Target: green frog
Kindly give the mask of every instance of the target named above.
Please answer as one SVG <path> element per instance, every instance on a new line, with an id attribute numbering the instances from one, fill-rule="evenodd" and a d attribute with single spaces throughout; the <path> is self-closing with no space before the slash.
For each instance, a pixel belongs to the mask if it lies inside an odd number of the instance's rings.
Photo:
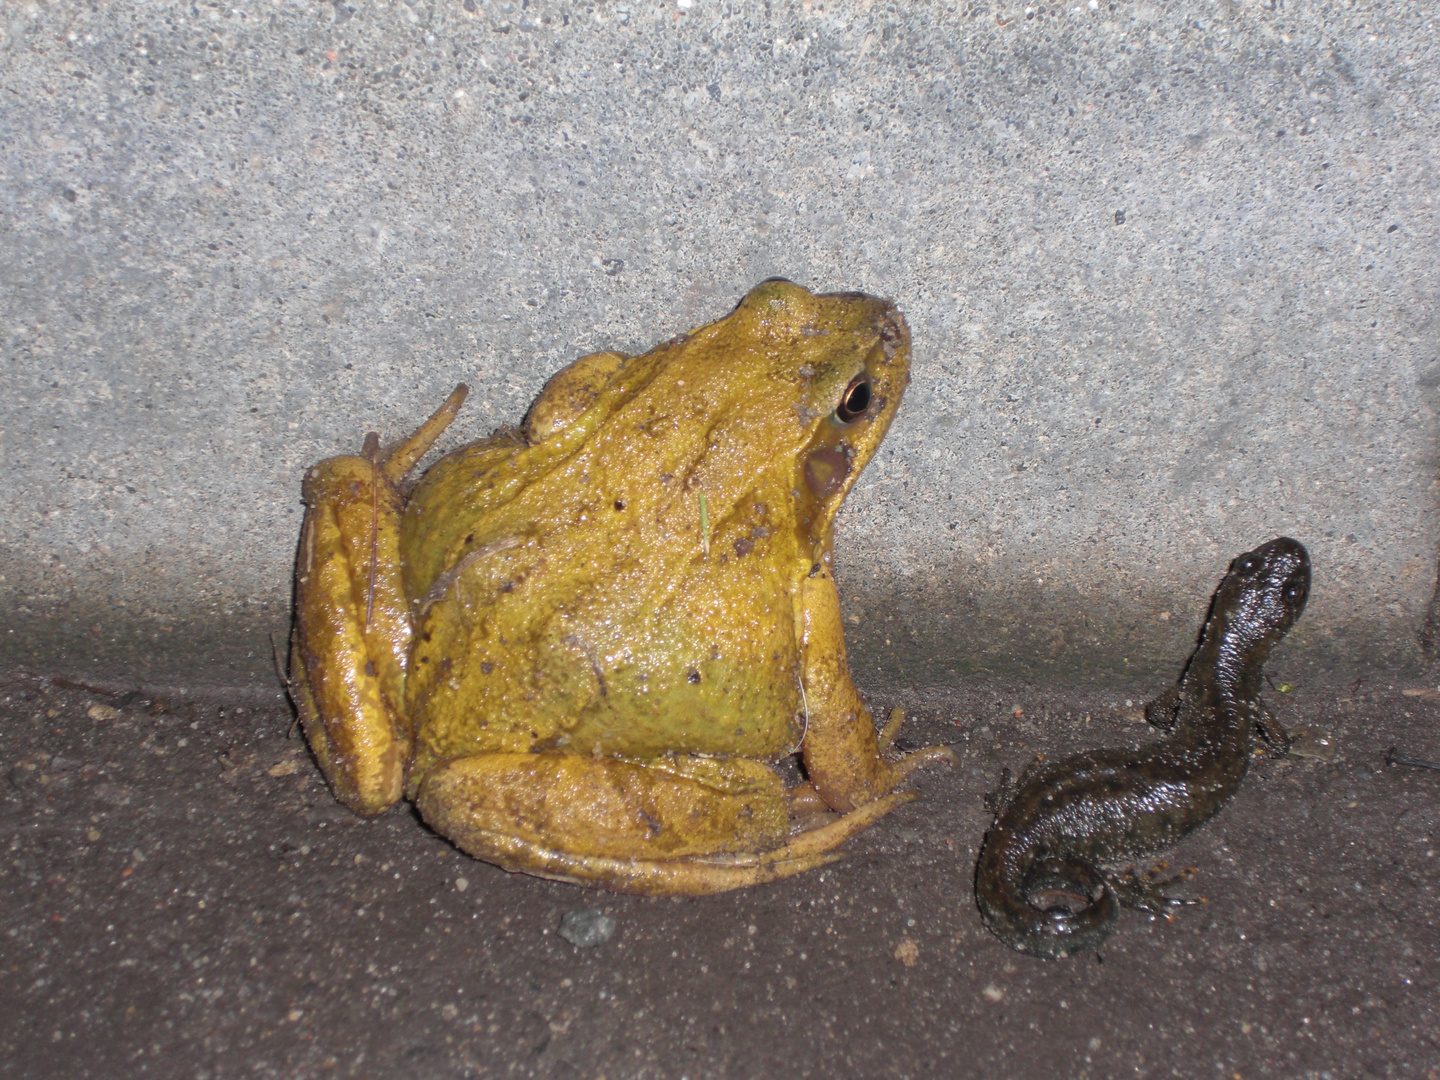
<path id="1" fill-rule="evenodd" d="M 1144 749 L 1099 749 L 1033 768 L 1015 785 L 1002 784 L 994 822 L 986 835 L 975 875 L 977 904 L 990 931 L 1013 949 L 1046 959 L 1097 948 L 1115 929 L 1120 903 L 1158 914 L 1177 903 L 1154 877 L 1110 871 L 1105 865 L 1158 853 L 1206 823 L 1234 795 L 1246 774 L 1257 730 L 1275 755 L 1285 754 L 1288 736 L 1260 702 L 1261 670 L 1270 652 L 1301 616 L 1309 591 L 1310 563 L 1305 547 L 1282 536 L 1236 558 L 1216 592 L 1197 647 L 1177 684 L 1148 707 L 1147 716 L 1168 734 Z"/>
<path id="2" fill-rule="evenodd" d="M 510 870 L 631 893 L 700 895 L 770 881 L 833 861 L 842 842 L 913 796 L 899 785 L 917 765 L 950 755 L 936 746 L 894 761 L 886 752 L 901 720 L 898 710 L 880 733 L 849 676 L 832 561 L 833 519 L 889 427 L 909 379 L 910 337 L 893 304 L 861 293 L 815 294 L 778 278 L 755 287 L 730 315 L 634 357 L 606 351 L 582 357 L 549 380 L 519 430 L 502 431 L 449 453 L 413 483 L 407 477 L 462 407 L 463 385 L 411 437 L 385 449 L 372 432 L 357 455 L 330 458 L 309 469 L 304 482 L 305 517 L 297 559 L 292 681 L 305 734 L 336 797 L 361 815 L 373 815 L 408 797 L 431 826 L 470 854 Z M 774 764 L 799 751 L 808 780 L 789 789 Z"/>

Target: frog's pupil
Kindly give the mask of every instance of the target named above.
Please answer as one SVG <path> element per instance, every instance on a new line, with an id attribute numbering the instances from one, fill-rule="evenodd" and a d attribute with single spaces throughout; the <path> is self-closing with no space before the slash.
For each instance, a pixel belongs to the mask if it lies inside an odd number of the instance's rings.
<path id="1" fill-rule="evenodd" d="M 861 375 L 852 381 L 846 390 L 837 409 L 837 416 L 844 423 L 852 422 L 865 412 L 871 402 L 872 393 L 868 375 Z"/>

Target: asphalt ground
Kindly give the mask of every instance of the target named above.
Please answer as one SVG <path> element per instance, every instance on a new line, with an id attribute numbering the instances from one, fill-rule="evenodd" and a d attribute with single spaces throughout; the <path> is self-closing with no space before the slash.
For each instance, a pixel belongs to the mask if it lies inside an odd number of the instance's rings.
<path id="1" fill-rule="evenodd" d="M 908 705 L 905 743 L 955 742 L 960 767 L 928 769 L 914 784 L 923 795 L 851 843 L 846 861 L 781 883 L 703 899 L 633 899 L 506 873 L 460 854 L 404 807 L 364 822 L 332 801 L 283 704 L 154 697 L 133 687 L 57 685 L 43 673 L 17 672 L 0 688 L 0 1074 L 21 1077 L 689 1077 L 1440 1077 L 1436 990 L 1440 965 L 1440 771 L 1387 763 L 1387 754 L 1440 762 L 1440 692 L 1426 686 L 1312 673 L 1269 701 L 1289 728 L 1309 730 L 1308 757 L 1257 761 L 1238 797 L 1167 860 L 1199 871 L 1176 891 L 1203 901 L 1156 922 L 1129 911 L 1101 953 L 1043 962 L 1007 950 L 983 928 L 972 898 L 973 865 L 989 816 L 982 801 L 1004 767 L 1020 769 L 1031 756 L 1153 739 L 1137 713 L 1140 697 L 1098 688 L 972 686 L 959 692 L 876 695 L 876 706 Z M 590 909 L 615 920 L 609 941 L 579 948 L 558 934 L 565 913 Z"/>

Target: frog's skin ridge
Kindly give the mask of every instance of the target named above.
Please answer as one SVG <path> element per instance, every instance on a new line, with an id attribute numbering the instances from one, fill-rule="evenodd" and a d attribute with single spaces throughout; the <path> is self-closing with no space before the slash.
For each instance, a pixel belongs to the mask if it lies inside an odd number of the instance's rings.
<path id="1" fill-rule="evenodd" d="M 1308 595 L 1311 566 L 1304 546 L 1282 536 L 1236 558 L 1214 596 L 1199 642 L 1178 683 L 1146 710 L 1151 722 L 1169 731 L 1161 740 L 1141 749 L 1098 749 L 1032 768 L 1013 789 L 1001 793 L 994 822 L 986 835 L 974 878 L 977 903 L 986 925 L 1006 945 L 1039 958 L 1057 958 L 1098 947 L 1115 930 L 1119 903 L 1159 913 L 1172 903 L 1155 881 L 1105 869 L 1106 865 L 1158 853 L 1206 823 L 1235 794 L 1246 774 L 1257 728 L 1274 752 L 1285 753 L 1287 736 L 1259 702 L 1262 668 L 1269 653 L 1299 618 Z"/>
<path id="2" fill-rule="evenodd" d="M 700 894 L 769 881 L 837 859 L 836 845 L 914 795 L 896 788 L 916 764 L 949 754 L 936 747 L 894 762 L 884 755 L 899 721 L 879 734 L 849 675 L 831 556 L 833 518 L 889 427 L 909 378 L 909 331 L 894 304 L 858 293 L 814 294 L 777 278 L 754 288 L 730 315 L 632 358 L 608 351 L 582 357 L 550 379 L 519 430 L 502 431 L 447 454 L 412 484 L 408 474 L 462 407 L 463 386 L 411 437 L 385 450 L 372 433 L 359 454 L 330 458 L 307 471 L 297 571 L 291 681 L 305 734 L 336 797 L 360 814 L 373 815 L 408 797 L 431 826 L 471 854 L 505 868 L 619 891 Z M 809 781 L 788 792 L 772 763 L 799 750 Z"/>

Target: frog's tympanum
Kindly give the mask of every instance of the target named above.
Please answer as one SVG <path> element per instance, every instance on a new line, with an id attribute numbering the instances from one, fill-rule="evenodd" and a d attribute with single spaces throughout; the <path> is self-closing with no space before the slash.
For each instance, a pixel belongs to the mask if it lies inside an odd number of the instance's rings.
<path id="1" fill-rule="evenodd" d="M 842 501 L 887 431 L 908 381 L 910 336 L 892 304 L 861 294 L 814 295 L 784 280 L 762 282 L 729 316 L 633 358 L 606 351 L 581 358 L 550 379 L 519 430 L 499 433 L 449 453 L 411 486 L 405 478 L 460 410 L 463 386 L 410 438 L 383 450 L 372 433 L 358 456 L 335 457 L 310 468 L 303 487 L 307 510 L 298 554 L 292 679 L 306 736 L 336 796 L 359 814 L 375 815 L 408 796 L 431 826 L 469 853 L 510 870 L 636 893 L 701 894 L 764 882 L 831 862 L 840 843 L 913 795 L 896 788 L 915 765 L 948 753 L 935 747 L 894 762 L 884 755 L 899 716 L 879 734 L 849 675 L 831 558 L 832 524 Z M 800 751 L 808 780 L 789 791 L 772 763 Z"/>
<path id="2" fill-rule="evenodd" d="M 1257 728 L 1273 753 L 1285 754 L 1287 735 L 1259 701 L 1262 666 L 1272 648 L 1301 616 L 1308 594 L 1311 568 L 1304 546 L 1283 536 L 1235 559 L 1216 593 L 1198 645 L 1177 685 L 1151 705 L 1146 715 L 1169 734 L 1144 749 L 1096 750 L 1031 769 L 1016 786 L 1000 792 L 995 820 L 985 839 L 976 872 L 976 900 L 986 924 L 1007 945 L 1040 958 L 1054 958 L 1097 947 L 1114 931 L 1119 902 L 1157 914 L 1176 903 L 1153 877 L 1105 869 L 1106 865 L 1157 853 L 1207 822 L 1238 789 L 1246 773 Z"/>

